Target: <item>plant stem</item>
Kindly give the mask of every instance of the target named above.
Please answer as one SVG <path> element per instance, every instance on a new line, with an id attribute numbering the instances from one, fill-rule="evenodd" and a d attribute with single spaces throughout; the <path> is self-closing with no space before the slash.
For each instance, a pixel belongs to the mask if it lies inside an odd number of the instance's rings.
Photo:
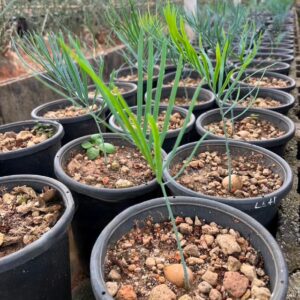
<path id="1" fill-rule="evenodd" d="M 184 273 L 184 277 L 185 289 L 188 290 L 190 289 L 189 277 L 188 274 L 187 267 L 184 256 L 183 251 L 179 237 L 178 229 L 177 228 L 176 223 L 169 199 L 166 191 L 165 186 L 162 182 L 159 182 L 163 195 L 168 210 L 169 216 L 170 217 L 173 229 L 175 235 L 178 248 L 180 255 L 181 263 L 183 267 Z"/>
<path id="2" fill-rule="evenodd" d="M 103 136 L 101 128 L 99 124 L 98 119 L 94 112 L 90 111 L 89 113 L 93 118 L 95 122 L 99 133 L 101 137 Z M 104 139 L 101 139 L 102 145 L 103 150 L 102 151 L 104 155 L 104 161 L 106 165 L 108 163 L 106 150 L 105 149 L 104 143 Z"/>
<path id="3" fill-rule="evenodd" d="M 228 164 L 228 176 L 229 180 L 228 187 L 230 193 L 232 189 L 232 165 L 230 149 L 229 144 L 229 140 L 228 136 L 227 131 L 226 121 L 224 113 L 223 107 L 221 104 L 220 109 L 223 124 L 223 128 L 225 139 L 226 152 Z"/>

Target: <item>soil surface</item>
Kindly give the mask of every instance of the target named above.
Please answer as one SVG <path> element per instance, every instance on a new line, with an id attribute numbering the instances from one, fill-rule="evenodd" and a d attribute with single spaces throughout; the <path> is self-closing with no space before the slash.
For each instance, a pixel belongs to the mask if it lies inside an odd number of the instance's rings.
<path id="1" fill-rule="evenodd" d="M 225 198 L 245 198 L 262 196 L 267 195 L 274 191 L 278 190 L 282 185 L 283 181 L 277 173 L 273 171 L 273 165 L 268 165 L 264 164 L 264 156 L 261 154 L 234 155 L 231 162 L 232 168 L 232 189 L 229 191 L 228 162 L 226 154 L 220 153 L 216 152 L 203 152 L 194 157 L 187 167 L 184 172 L 177 180 L 178 183 L 196 192 L 203 194 Z M 175 176 L 183 166 L 184 160 L 182 163 L 172 166 L 170 172 L 172 176 Z"/>
<path id="2" fill-rule="evenodd" d="M 185 78 L 180 80 L 178 86 L 181 87 L 197 87 L 202 83 L 202 79 L 198 78 L 197 79 L 189 77 L 187 77 Z M 175 80 L 173 80 L 169 82 L 163 85 L 167 86 L 173 86 Z"/>
<path id="3" fill-rule="evenodd" d="M 23 130 L 17 133 L 12 131 L 10 132 L 0 133 L 0 153 L 8 152 L 30 147 L 39 144 L 43 142 L 54 135 L 54 128 L 50 125 L 39 124 L 34 127 L 30 129 Z"/>
<path id="4" fill-rule="evenodd" d="M 45 233 L 49 231 L 56 223 L 60 217 L 63 211 L 63 203 L 57 198 L 55 190 L 46 186 L 41 193 L 37 193 L 35 190 L 28 186 L 18 186 L 7 192 L 4 187 L 1 188 L 0 201 L 0 258 L 15 252 L 37 240 Z"/>
<path id="5" fill-rule="evenodd" d="M 169 122 L 168 130 L 170 131 L 182 128 L 182 127 L 184 123 L 185 119 L 179 112 L 176 112 L 171 115 Z M 159 113 L 157 120 L 157 124 L 159 131 L 162 131 L 163 129 L 166 115 L 166 111 L 163 111 Z M 144 117 L 142 117 L 141 123 L 141 127 L 143 127 L 144 121 Z"/>
<path id="6" fill-rule="evenodd" d="M 256 77 L 252 76 L 244 80 L 244 83 L 248 84 L 252 86 L 264 87 L 269 88 L 285 88 L 290 86 L 290 85 L 289 81 L 278 78 L 272 77 Z"/>
<path id="7" fill-rule="evenodd" d="M 238 231 L 228 228 L 223 228 L 215 223 L 206 224 L 204 220 L 177 217 L 176 222 L 179 232 L 179 236 L 188 268 L 190 287 L 189 292 L 183 288 L 184 282 L 183 269 L 180 263 L 180 257 L 172 227 L 171 222 L 155 223 L 150 219 L 146 220 L 145 226 L 137 223 L 133 229 L 119 240 L 108 250 L 105 261 L 105 279 L 108 292 L 116 299 L 145 300 L 199 300 L 260 299 L 270 300 L 271 293 L 268 287 L 269 283 L 269 278 L 264 269 L 264 264 L 259 252 L 254 249 L 246 238 L 241 236 Z"/>
<path id="8" fill-rule="evenodd" d="M 133 73 L 131 74 L 130 74 L 118 77 L 119 80 L 127 81 L 131 82 L 132 81 L 137 82 L 138 80 L 138 75 L 137 73 Z M 148 75 L 146 74 L 144 74 L 143 80 L 147 80 L 148 79 Z"/>
<path id="9" fill-rule="evenodd" d="M 43 117 L 47 119 L 57 119 L 72 118 L 80 116 L 87 114 L 92 111 L 96 111 L 98 108 L 98 106 L 96 105 L 92 105 L 87 108 L 78 106 L 71 105 L 54 111 L 49 111 L 44 114 Z"/>
<path id="10" fill-rule="evenodd" d="M 130 91 L 132 89 L 128 87 L 126 88 L 114 87 L 112 91 L 112 92 L 114 95 L 121 94 L 121 95 L 126 93 Z M 93 99 L 94 98 L 97 96 L 101 97 L 100 93 L 99 95 L 98 95 L 96 90 L 92 91 L 90 91 L 88 95 L 89 95 L 89 97 Z"/>
<path id="11" fill-rule="evenodd" d="M 241 120 L 235 120 L 233 124 L 230 119 L 226 119 L 226 131 L 228 136 L 232 138 L 237 140 L 252 141 L 265 141 L 282 136 L 286 133 L 285 131 L 280 129 L 270 122 L 266 120 L 262 120 L 259 116 L 255 115 L 251 115 L 248 117 L 244 118 Z M 208 125 L 204 126 L 205 129 L 218 136 L 224 136 L 224 124 L 222 120 L 218 122 L 213 122 Z"/>
<path id="12" fill-rule="evenodd" d="M 178 106 L 187 106 L 191 104 L 192 99 L 185 97 L 176 97 L 175 100 L 175 105 Z M 163 98 L 165 99 L 161 99 L 161 104 L 167 105 L 168 103 L 169 105 L 169 98 Z M 207 102 L 206 100 L 202 100 L 202 99 L 197 101 L 196 105 L 201 105 L 199 104 Z"/>
<path id="13" fill-rule="evenodd" d="M 264 108 L 274 108 L 278 107 L 282 105 L 280 101 L 275 100 L 270 97 L 263 98 L 261 97 L 257 97 L 254 101 L 254 98 L 252 97 L 248 97 L 238 102 L 238 106 L 243 107 L 249 107 L 251 103 L 251 107 Z"/>
<path id="14" fill-rule="evenodd" d="M 148 165 L 139 152 L 135 147 L 125 146 L 115 146 L 116 150 L 115 154 L 107 154 L 107 163 L 104 156 L 100 156 L 94 160 L 89 160 L 86 154 L 83 152 L 75 154 L 73 158 L 68 163 L 66 169 L 67 174 L 77 181 L 81 183 L 101 188 L 109 188 L 116 189 L 125 188 L 142 185 L 154 179 L 154 175 Z"/>

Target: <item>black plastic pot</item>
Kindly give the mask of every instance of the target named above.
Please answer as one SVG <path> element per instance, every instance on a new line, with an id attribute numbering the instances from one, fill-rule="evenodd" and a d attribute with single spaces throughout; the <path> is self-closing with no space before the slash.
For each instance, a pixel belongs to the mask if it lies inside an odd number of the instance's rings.
<path id="1" fill-rule="evenodd" d="M 128 105 L 129 106 L 135 106 L 136 104 L 137 98 L 136 100 L 137 94 L 137 85 L 133 83 L 127 82 L 114 82 L 114 85 L 118 88 L 125 89 L 125 92 L 121 93 L 122 96 Z M 95 85 L 88 86 L 90 90 L 95 90 Z M 101 95 L 99 95 L 99 98 L 101 98 Z"/>
<path id="2" fill-rule="evenodd" d="M 65 133 L 62 143 L 63 145 L 77 138 L 88 134 L 97 133 L 98 129 L 95 121 L 92 116 L 88 114 L 84 114 L 84 115 L 71 118 L 51 119 L 54 121 L 56 121 L 63 125 Z M 49 111 L 53 111 L 65 108 L 71 105 L 70 100 L 64 99 L 60 99 L 55 101 L 54 101 L 41 105 L 34 109 L 31 113 L 32 118 L 36 120 L 49 120 L 42 116 Z M 103 104 L 102 100 L 96 98 L 95 102 L 100 107 L 98 111 L 94 112 L 98 114 L 103 118 L 105 118 L 105 114 L 106 108 L 102 108 Z M 103 126 L 102 130 L 105 131 L 105 129 Z M 90 103 L 93 103 L 92 99 Z"/>
<path id="3" fill-rule="evenodd" d="M 268 53 L 262 53 L 258 51 L 254 59 L 264 61 L 273 61 L 284 62 L 290 64 L 293 62 L 294 58 L 294 56 L 293 55 L 285 54 L 275 54 L 271 53 L 267 54 Z"/>
<path id="4" fill-rule="evenodd" d="M 280 102 L 281 104 L 280 106 L 271 108 L 265 108 L 268 110 L 275 111 L 282 114 L 287 114 L 289 110 L 293 107 L 295 103 L 295 99 L 294 96 L 288 93 L 279 90 L 269 89 L 259 88 L 261 89 L 256 89 L 244 87 L 242 88 L 236 88 L 232 93 L 230 97 L 230 99 L 235 100 L 239 92 L 239 98 L 242 99 L 243 97 L 252 95 L 254 97 L 260 98 L 265 98 L 269 97 L 275 100 Z M 257 107 L 252 107 L 255 108 Z M 259 108 L 262 109 L 264 108 Z"/>
<path id="5" fill-rule="evenodd" d="M 171 151 L 172 150 L 174 146 L 181 129 L 177 129 L 175 130 L 171 130 L 167 132 L 166 137 L 163 144 L 163 150 L 167 152 L 167 153 Z M 184 144 L 191 141 L 190 138 L 191 138 L 190 133 L 193 130 L 195 122 L 195 118 L 194 114 L 191 114 L 191 119 L 186 128 L 186 130 L 183 138 L 180 144 Z M 112 128 L 113 128 L 115 132 L 118 132 L 123 133 L 122 128 L 116 123 L 114 115 L 109 119 L 109 123 Z M 183 116 L 186 117 L 188 113 L 189 112 L 185 109 L 177 106 L 174 106 L 173 111 L 173 113 L 178 112 Z M 161 112 L 167 110 L 168 106 L 164 105 L 160 105 L 159 110 Z M 137 107 L 132 107 L 132 110 L 135 114 L 137 111 Z M 143 106 L 144 110 L 145 106 Z"/>
<path id="6" fill-rule="evenodd" d="M 52 137 L 41 143 L 34 146 L 18 150 L 7 152 L 0 152 L 0 176 L 14 175 L 19 174 L 34 174 L 52 177 L 54 176 L 53 162 L 56 152 L 60 149 L 64 131 L 62 125 L 53 121 L 41 121 L 30 120 L 7 124 L 0 126 L 0 133 L 12 131 L 17 133 L 26 129 L 32 129 L 37 123 L 51 125 L 55 129 L 55 133 Z"/>
<path id="7" fill-rule="evenodd" d="M 275 87 L 270 87 L 272 88 L 263 87 L 266 89 L 280 90 L 282 91 L 289 92 L 293 90 L 295 88 L 296 84 L 295 80 L 292 78 L 285 75 L 273 72 L 255 72 L 255 74 L 254 76 L 258 78 L 265 77 L 279 78 L 280 79 L 285 80 L 289 83 L 287 87 L 280 87 L 282 88 Z M 251 72 L 246 71 L 242 76 L 240 81 L 239 82 L 239 86 L 244 87 L 249 87 L 254 88 L 259 86 L 253 86 L 242 81 L 247 77 L 254 73 L 250 71 Z M 238 73 L 236 71 L 232 76 L 231 80 L 234 81 Z"/>
<path id="8" fill-rule="evenodd" d="M 176 72 L 177 69 L 177 65 L 175 64 L 174 63 L 171 59 L 169 59 L 166 61 L 165 70 L 165 74 L 167 74 L 171 73 Z M 160 61 L 158 61 L 156 65 L 157 65 L 158 69 L 160 66 Z"/>
<path id="9" fill-rule="evenodd" d="M 254 59 L 248 66 L 248 70 L 253 73 L 258 70 L 262 70 L 262 71 L 266 70 L 272 72 L 280 73 L 281 74 L 288 75 L 291 67 L 288 63 L 271 61 L 262 61 Z M 240 68 L 242 64 L 237 62 L 236 67 Z"/>
<path id="10" fill-rule="evenodd" d="M 259 47 L 258 51 L 260 52 L 258 53 L 263 53 L 272 55 L 273 54 L 283 54 L 294 55 L 294 49 L 283 48 L 271 47 Z"/>
<path id="11" fill-rule="evenodd" d="M 134 187 L 119 189 L 115 189 L 99 188 L 83 184 L 75 180 L 66 174 L 65 169 L 68 162 L 75 152 L 82 150 L 81 143 L 88 140 L 90 136 L 85 136 L 70 142 L 60 149 L 55 158 L 54 165 L 57 178 L 67 186 L 72 192 L 77 208 L 72 225 L 75 239 L 83 264 L 88 268 L 92 248 L 96 239 L 104 227 L 118 214 L 128 207 L 145 200 L 151 199 L 160 195 L 159 187 L 155 179 L 146 184 Z M 120 134 L 115 134 L 107 133 L 103 134 L 105 142 L 109 142 L 115 145 L 129 145 L 129 142 L 124 139 Z"/>
<path id="12" fill-rule="evenodd" d="M 176 182 L 169 173 L 170 168 L 175 164 L 180 163 L 187 158 L 195 147 L 197 143 L 192 143 L 181 146 L 173 157 L 168 165 L 166 165 L 164 172 L 164 179 L 173 195 L 178 196 L 202 197 L 206 199 L 214 200 L 234 207 L 248 214 L 264 225 L 268 225 L 276 215 L 279 206 L 281 202 L 291 189 L 293 177 L 291 168 L 285 160 L 276 154 L 266 149 L 251 144 L 234 141 L 230 141 L 229 144 L 231 154 L 233 157 L 239 155 L 250 155 L 253 153 L 258 153 L 263 154 L 264 160 L 260 163 L 264 163 L 272 168 L 283 180 L 283 185 L 276 191 L 267 195 L 256 197 L 243 199 L 233 198 L 224 198 L 205 195 L 196 192 Z M 217 151 L 221 153 L 226 153 L 226 146 L 224 141 L 218 140 L 213 140 L 209 141 L 204 141 L 194 155 L 206 151 Z M 168 160 L 169 156 L 165 158 Z"/>
<path id="13" fill-rule="evenodd" d="M 196 79 L 201 79 L 200 74 L 196 71 L 191 69 L 185 68 L 184 68 L 181 75 L 181 79 L 189 78 Z M 171 82 L 175 80 L 176 72 L 175 72 L 165 75 L 163 82 L 163 85 L 167 85 L 166 86 L 170 85 Z M 208 85 L 207 84 L 203 84 L 203 88 L 208 89 L 209 89 Z"/>
<path id="14" fill-rule="evenodd" d="M 268 149 L 279 155 L 283 155 L 286 146 L 289 141 L 294 137 L 295 133 L 295 126 L 294 122 L 287 117 L 279 113 L 273 111 L 258 109 L 250 109 L 245 112 L 245 108 L 234 108 L 224 116 L 228 118 L 239 116 L 241 114 L 243 115 L 239 117 L 235 120 L 240 120 L 251 115 L 257 115 L 260 119 L 269 121 L 275 126 L 281 130 L 286 132 L 283 136 L 267 140 L 251 141 L 247 141 L 247 143 L 263 147 L 263 148 Z M 202 136 L 208 132 L 204 127 L 214 122 L 220 122 L 222 118 L 220 111 L 220 109 L 215 109 L 201 115 L 196 121 L 196 129 L 199 135 Z M 213 133 L 209 133 L 206 139 L 217 140 L 225 140 L 225 138 L 214 134 Z"/>
<path id="15" fill-rule="evenodd" d="M 223 204 L 212 201 L 199 198 L 185 197 L 175 197 L 169 199 L 172 204 L 172 209 L 175 216 L 189 217 L 194 218 L 196 216 L 209 222 L 215 222 L 219 225 L 232 228 L 248 239 L 254 248 L 257 249 L 264 259 L 266 271 L 270 278 L 270 286 L 272 293 L 272 299 L 281 300 L 285 300 L 288 287 L 288 270 L 282 253 L 280 248 L 275 240 L 267 230 L 252 218 L 238 210 Z M 163 222 L 170 219 L 163 197 L 139 204 L 128 209 L 116 217 L 103 231 L 97 240 L 93 250 L 90 267 L 91 271 L 91 279 L 94 295 L 97 300 L 114 300 L 109 294 L 106 287 L 104 275 L 104 264 L 106 254 L 110 246 L 132 229 L 137 220 L 142 227 L 147 218 L 151 216 L 155 222 Z"/>
<path id="16" fill-rule="evenodd" d="M 198 98 L 198 102 L 195 106 L 193 110 L 193 114 L 194 114 L 196 118 L 202 113 L 209 110 L 210 109 L 214 106 L 215 102 L 215 97 L 213 93 L 209 90 L 202 88 L 199 94 Z M 183 87 L 178 87 L 176 97 L 187 97 L 187 98 L 192 100 L 197 88 Z M 169 98 L 171 94 L 172 88 L 173 87 L 162 87 L 161 99 Z M 157 89 L 153 89 L 152 92 L 152 99 L 155 99 L 155 97 Z M 189 105 L 185 105 L 183 106 L 179 106 L 187 110 L 189 109 Z M 145 97 L 146 98 L 147 97 L 147 93 L 146 92 Z"/>
<path id="17" fill-rule="evenodd" d="M 125 67 L 123 68 L 122 68 L 116 72 L 116 80 L 120 82 L 124 82 L 126 83 L 128 82 L 138 85 L 138 80 L 125 80 L 120 78 L 131 74 L 137 74 L 138 71 L 137 68 L 131 67 Z M 156 87 L 157 82 L 159 74 L 159 67 L 155 66 L 154 65 L 153 73 L 153 77 L 152 81 L 153 87 Z M 144 79 L 143 82 L 143 89 L 144 93 L 146 92 L 147 84 L 147 79 Z"/>
<path id="18" fill-rule="evenodd" d="M 0 300 L 40 300 L 42 299 L 71 300 L 71 280 L 69 250 L 68 234 L 67 230 L 72 219 L 74 211 L 74 203 L 70 191 L 61 183 L 53 179 L 41 176 L 27 175 L 19 175 L 15 176 L 9 176 L 0 178 L 0 186 L 10 189 L 16 186 L 27 185 L 40 192 L 46 185 L 57 190 L 65 206 L 64 213 L 53 227 L 39 239 L 16 252 L 0 259 Z"/>

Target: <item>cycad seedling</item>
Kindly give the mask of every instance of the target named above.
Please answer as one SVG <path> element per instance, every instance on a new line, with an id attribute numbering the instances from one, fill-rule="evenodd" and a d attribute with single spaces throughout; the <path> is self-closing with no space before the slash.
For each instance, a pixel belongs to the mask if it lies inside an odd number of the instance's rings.
<path id="1" fill-rule="evenodd" d="M 164 11 L 165 16 L 169 29 L 170 35 L 179 52 L 188 63 L 204 78 L 215 95 L 217 104 L 220 108 L 220 112 L 223 123 L 228 164 L 228 190 L 232 193 L 232 172 L 231 155 L 230 151 L 228 131 L 226 127 L 226 116 L 234 107 L 235 103 L 229 107 L 224 105 L 227 101 L 232 93 L 235 87 L 237 87 L 248 66 L 254 58 L 257 52 L 257 44 L 255 40 L 253 40 L 253 48 L 244 55 L 241 60 L 242 61 L 241 65 L 238 69 L 234 67 L 228 72 L 225 72 L 233 42 L 231 38 L 227 38 L 223 29 L 222 47 L 219 43 L 216 44 L 215 51 L 215 55 L 216 61 L 214 65 L 202 44 L 202 37 L 199 33 L 199 50 L 197 52 L 189 40 L 184 27 L 184 18 L 179 15 L 179 26 L 178 23 L 178 13 L 177 9 L 169 4 L 166 7 Z M 233 117 L 233 112 L 231 120 L 232 121 L 240 116 Z M 237 76 L 233 79 L 233 75 L 237 71 Z M 241 115 L 248 109 L 247 107 Z M 245 49 L 244 45 L 241 49 Z"/>

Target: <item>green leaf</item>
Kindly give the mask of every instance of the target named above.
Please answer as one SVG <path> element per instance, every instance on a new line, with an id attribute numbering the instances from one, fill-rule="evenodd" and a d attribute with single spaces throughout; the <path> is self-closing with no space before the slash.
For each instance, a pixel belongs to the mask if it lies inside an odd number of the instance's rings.
<path id="1" fill-rule="evenodd" d="M 95 145 L 97 145 L 101 146 L 103 143 L 103 139 L 99 137 L 93 141 Z"/>
<path id="2" fill-rule="evenodd" d="M 81 147 L 84 149 L 88 149 L 94 146 L 93 145 L 93 144 L 87 141 L 83 143 L 82 142 Z"/>
<path id="3" fill-rule="evenodd" d="M 86 153 L 88 157 L 91 160 L 95 160 L 98 156 L 99 158 L 100 153 L 99 149 L 94 147 L 92 147 L 88 149 Z"/>
<path id="4" fill-rule="evenodd" d="M 116 149 L 114 145 L 109 143 L 102 143 L 99 148 L 103 153 L 104 151 L 109 154 L 112 154 L 116 152 Z"/>
<path id="5" fill-rule="evenodd" d="M 94 142 L 95 142 L 99 139 L 102 139 L 100 134 L 95 134 L 91 135 L 90 139 Z"/>

